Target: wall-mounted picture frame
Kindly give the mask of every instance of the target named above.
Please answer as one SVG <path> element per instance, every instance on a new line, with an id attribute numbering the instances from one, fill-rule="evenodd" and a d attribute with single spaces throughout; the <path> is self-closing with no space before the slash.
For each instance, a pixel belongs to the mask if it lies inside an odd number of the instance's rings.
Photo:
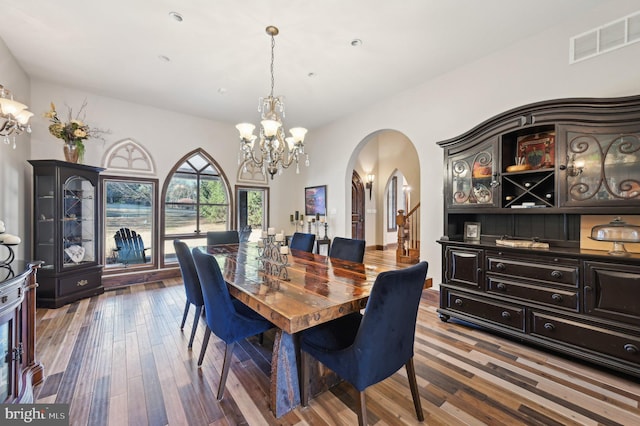
<path id="1" fill-rule="evenodd" d="M 481 233 L 481 224 L 477 222 L 464 222 L 464 242 L 479 242 Z"/>
<path id="2" fill-rule="evenodd" d="M 326 184 L 321 186 L 307 187 L 305 189 L 305 216 L 313 216 L 317 215 L 326 216 Z"/>

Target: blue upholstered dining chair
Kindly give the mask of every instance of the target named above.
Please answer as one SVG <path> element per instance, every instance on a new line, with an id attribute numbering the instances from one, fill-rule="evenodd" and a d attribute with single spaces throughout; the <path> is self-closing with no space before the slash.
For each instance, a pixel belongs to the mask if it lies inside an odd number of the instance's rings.
<path id="1" fill-rule="evenodd" d="M 330 258 L 334 258 L 362 263 L 363 262 L 366 240 L 352 239 L 339 237 L 335 237 L 332 243 L 328 254 Z"/>
<path id="2" fill-rule="evenodd" d="M 203 294 L 191 252 L 186 243 L 177 239 L 173 241 L 175 251 L 177 256 L 186 293 L 186 302 L 180 330 L 183 330 L 191 303 L 196 307 L 191 334 L 187 348 L 191 349 L 204 303 Z"/>
<path id="3" fill-rule="evenodd" d="M 316 235 L 307 233 L 295 232 L 293 235 L 289 244 L 290 249 L 297 250 L 305 251 L 310 253 L 313 251 Z"/>
<path id="4" fill-rule="evenodd" d="M 230 366 L 234 346 L 238 341 L 263 332 L 273 327 L 271 323 L 238 300 L 231 297 L 217 262 L 214 257 L 194 247 L 192 251 L 204 298 L 207 328 L 204 335 L 203 344 L 197 365 L 201 367 L 211 333 L 212 332 L 226 343 L 226 348 L 217 396 L 218 401 L 223 398 L 226 381 Z"/>
<path id="5" fill-rule="evenodd" d="M 414 341 L 417 314 L 428 266 L 427 262 L 423 261 L 415 265 L 399 270 L 383 272 L 377 276 L 363 315 L 357 312 L 300 332 L 300 341 L 302 372 L 302 403 L 305 407 L 308 402 L 309 366 L 309 356 L 312 356 L 351 384 L 359 391 L 358 406 L 358 419 L 360 425 L 366 425 L 367 419 L 365 392 L 366 388 L 385 379 L 405 365 L 418 420 L 424 420 L 413 362 Z"/>
<path id="6" fill-rule="evenodd" d="M 237 230 L 230 230 L 226 231 L 210 231 L 206 233 L 207 239 L 207 245 L 230 244 L 236 244 L 240 242 L 239 234 Z"/>

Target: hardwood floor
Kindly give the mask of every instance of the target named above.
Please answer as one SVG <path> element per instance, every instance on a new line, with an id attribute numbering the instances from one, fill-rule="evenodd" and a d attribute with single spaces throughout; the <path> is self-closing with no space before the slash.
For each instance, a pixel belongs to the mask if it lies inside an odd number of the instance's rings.
<path id="1" fill-rule="evenodd" d="M 44 364 L 46 381 L 34 391 L 38 403 L 70 403 L 70 416 L 72 425 L 305 425 L 349 425 L 357 423 L 355 393 L 349 384 L 343 383 L 313 399 L 308 408 L 300 408 L 276 420 L 268 405 L 271 334 L 267 334 L 261 346 L 254 337 L 236 347 L 224 399 L 219 402 L 215 398 L 223 358 L 224 344 L 212 334 L 202 368 L 195 367 L 204 332 L 204 320 L 200 322 L 192 351 L 187 350 L 193 312 L 193 307 L 183 333 L 179 330 L 185 298 L 182 282 L 177 278 L 119 289 L 54 310 L 37 309 L 37 358 Z M 453 322 L 443 323 L 436 317 L 437 292 L 425 290 L 420 308 L 415 343 L 415 366 L 427 425 L 521 425 L 640 425 L 640 379 L 627 377 Z M 390 378 L 367 389 L 369 423 L 378 425 L 417 424 L 405 371 L 401 370 Z M 366 263 L 394 263 L 392 251 L 366 251 Z"/>

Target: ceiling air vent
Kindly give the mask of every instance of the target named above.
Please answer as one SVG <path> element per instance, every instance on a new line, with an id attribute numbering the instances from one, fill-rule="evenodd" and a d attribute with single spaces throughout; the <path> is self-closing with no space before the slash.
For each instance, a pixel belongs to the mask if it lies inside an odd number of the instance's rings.
<path id="1" fill-rule="evenodd" d="M 620 48 L 636 42 L 640 41 L 640 11 L 628 16 L 573 37 L 570 40 L 570 64 L 594 57 L 600 54 Z"/>

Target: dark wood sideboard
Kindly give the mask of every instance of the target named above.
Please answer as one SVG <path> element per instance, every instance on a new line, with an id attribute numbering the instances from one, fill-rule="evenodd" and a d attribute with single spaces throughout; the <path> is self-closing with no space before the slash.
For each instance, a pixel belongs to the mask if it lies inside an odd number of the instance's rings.
<path id="1" fill-rule="evenodd" d="M 44 380 L 44 369 L 42 364 L 36 360 L 35 348 L 36 338 L 35 322 L 36 318 L 36 273 L 42 262 L 34 262 L 26 265 L 24 271 L 18 275 L 0 282 L 0 351 L 4 357 L 0 365 L 0 403 L 30 403 L 34 401 L 33 387 Z"/>
<path id="2" fill-rule="evenodd" d="M 585 98 L 561 99 L 527 105 L 495 116 L 460 136 L 438 143 L 444 150 L 444 235 L 439 241 L 442 247 L 442 278 L 439 313 L 443 321 L 455 318 L 549 349 L 599 364 L 640 378 L 640 253 L 614 257 L 605 251 L 581 248 L 581 221 L 584 215 L 597 215 L 606 224 L 616 217 L 640 215 L 640 96 L 603 99 Z M 503 247 L 503 239 L 524 243 L 543 242 L 548 248 Z"/>

